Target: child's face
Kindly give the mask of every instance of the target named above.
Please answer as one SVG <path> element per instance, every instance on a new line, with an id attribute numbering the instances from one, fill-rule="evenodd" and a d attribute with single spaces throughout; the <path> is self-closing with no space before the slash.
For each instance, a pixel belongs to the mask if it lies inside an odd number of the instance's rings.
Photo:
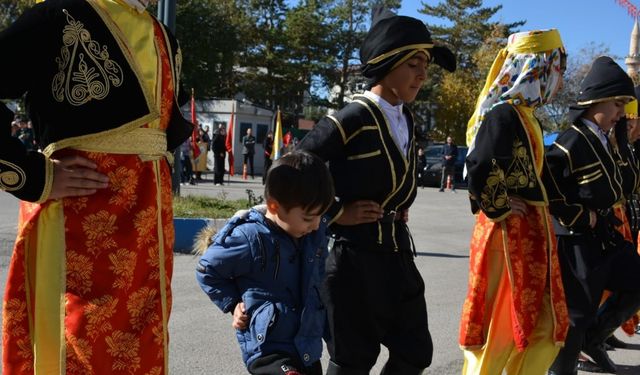
<path id="1" fill-rule="evenodd" d="M 596 103 L 589 108 L 587 112 L 587 117 L 590 117 L 599 127 L 605 131 L 612 129 L 615 125 L 625 114 L 624 107 L 626 101 L 620 100 L 612 100 L 604 102 Z"/>
<path id="2" fill-rule="evenodd" d="M 415 55 L 394 69 L 382 79 L 381 83 L 385 90 L 402 102 L 406 103 L 410 103 L 414 101 L 426 78 L 426 69 L 428 65 L 427 57 L 424 53 L 420 52 Z M 397 101 L 390 101 L 391 104 L 396 104 Z"/>
<path id="3" fill-rule="evenodd" d="M 294 207 L 288 210 L 278 204 L 278 207 L 275 211 L 272 219 L 284 230 L 290 235 L 295 238 L 299 238 L 309 233 L 318 229 L 322 213 L 317 210 L 306 211 L 301 207 Z"/>

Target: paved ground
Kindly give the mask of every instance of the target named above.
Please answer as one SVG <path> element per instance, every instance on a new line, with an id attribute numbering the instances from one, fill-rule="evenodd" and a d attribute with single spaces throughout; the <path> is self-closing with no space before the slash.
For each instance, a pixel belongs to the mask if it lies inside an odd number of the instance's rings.
<path id="1" fill-rule="evenodd" d="M 416 262 L 425 280 L 430 325 L 435 347 L 434 360 L 426 374 L 435 375 L 459 374 L 462 364 L 461 353 L 457 345 L 458 325 L 461 305 L 465 295 L 468 270 L 468 246 L 473 219 L 469 211 L 465 191 L 440 193 L 435 188 L 419 189 L 417 199 L 410 213 L 410 226 L 418 251 Z M 170 324 L 171 335 L 170 366 L 173 374 L 188 374 L 239 375 L 245 373 L 233 331 L 230 326 L 230 316 L 221 314 L 208 300 L 196 284 L 194 276 L 195 257 L 188 255 L 176 255 L 173 282 L 174 302 Z M 15 235 L 15 225 L 17 218 L 17 201 L 8 194 L 0 192 L 0 285 L 4 287 L 9 256 Z M 225 186 L 214 187 L 210 179 L 196 186 L 183 186 L 180 194 L 223 196 L 234 199 L 247 197 L 246 189 L 251 189 L 257 195 L 262 195 L 261 179 L 245 181 L 235 179 Z M 618 373 L 624 375 L 640 375 L 640 338 L 626 338 L 618 331 L 618 337 L 633 344 L 631 350 L 617 350 L 610 356 L 620 365 Z M 387 355 L 383 350 L 379 362 L 371 373 L 378 374 Z"/>

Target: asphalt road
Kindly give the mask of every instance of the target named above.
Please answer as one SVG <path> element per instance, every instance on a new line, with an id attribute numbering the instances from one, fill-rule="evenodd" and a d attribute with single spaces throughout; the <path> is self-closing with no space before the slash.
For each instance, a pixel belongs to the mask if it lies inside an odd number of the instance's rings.
<path id="1" fill-rule="evenodd" d="M 462 354 L 457 345 L 458 327 L 461 306 L 465 296 L 468 273 L 468 247 L 473 220 L 469 211 L 466 191 L 460 189 L 456 195 L 449 192 L 440 193 L 433 187 L 418 190 L 418 197 L 410 212 L 409 225 L 414 237 L 418 253 L 416 263 L 425 281 L 430 326 L 435 348 L 433 363 L 426 373 L 430 375 L 459 374 L 462 364 Z M 195 282 L 194 271 L 196 260 L 193 256 L 176 254 L 175 259 L 173 283 L 174 301 L 170 323 L 170 368 L 172 374 L 185 374 L 238 375 L 246 373 L 242 362 L 229 315 L 223 315 L 208 299 Z M 0 193 L 0 285 L 4 288 L 8 262 L 15 235 L 18 202 L 7 193 Z M 247 198 L 246 189 L 252 189 L 257 196 L 263 194 L 259 179 L 246 181 L 235 179 L 230 184 L 220 187 L 214 187 L 210 180 L 195 186 L 182 187 L 182 194 L 225 196 L 230 199 Z M 640 337 L 628 338 L 618 331 L 617 336 L 633 345 L 630 350 L 618 350 L 610 354 L 619 365 L 618 375 L 640 375 Z M 371 374 L 377 374 L 386 360 L 387 353 L 383 350 Z M 322 360 L 326 366 L 326 353 Z"/>

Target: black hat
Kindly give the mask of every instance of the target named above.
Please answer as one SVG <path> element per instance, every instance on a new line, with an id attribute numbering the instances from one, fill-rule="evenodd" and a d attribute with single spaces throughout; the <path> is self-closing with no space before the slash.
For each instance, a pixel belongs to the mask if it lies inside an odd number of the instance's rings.
<path id="1" fill-rule="evenodd" d="M 622 100 L 629 101 L 635 99 L 636 95 L 633 84 L 631 79 L 614 60 L 607 56 L 601 56 L 594 61 L 589 71 L 581 83 L 576 105 L 570 107 L 569 116 L 571 122 L 573 122 L 581 116 L 591 105 L 602 102 L 614 100 Z"/>
<path id="2" fill-rule="evenodd" d="M 411 17 L 397 15 L 383 8 L 376 8 L 372 17 L 372 25 L 360 49 L 360 59 L 362 63 L 362 74 L 373 84 L 379 81 L 396 66 L 407 59 L 407 55 L 412 55 L 419 51 L 425 52 L 432 61 L 451 72 L 455 71 L 456 67 L 455 55 L 446 47 L 434 46 L 430 33 L 422 21 Z"/>

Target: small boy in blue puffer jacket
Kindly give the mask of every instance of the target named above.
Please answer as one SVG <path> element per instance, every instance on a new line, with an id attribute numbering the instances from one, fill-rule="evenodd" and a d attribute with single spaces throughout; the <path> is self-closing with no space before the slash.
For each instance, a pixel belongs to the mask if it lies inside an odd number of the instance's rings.
<path id="1" fill-rule="evenodd" d="M 294 151 L 275 161 L 268 173 L 265 186 L 266 209 L 255 208 L 234 217 L 219 231 L 198 263 L 196 275 L 199 284 L 212 301 L 224 312 L 233 314 L 233 327 L 237 329 L 237 337 L 247 369 L 252 374 L 321 375 L 322 337 L 325 331 L 326 311 L 321 301 L 319 292 L 324 273 L 325 260 L 327 255 L 327 229 L 329 218 L 322 216 L 334 199 L 333 181 L 325 164 L 316 156 L 304 151 Z"/>

